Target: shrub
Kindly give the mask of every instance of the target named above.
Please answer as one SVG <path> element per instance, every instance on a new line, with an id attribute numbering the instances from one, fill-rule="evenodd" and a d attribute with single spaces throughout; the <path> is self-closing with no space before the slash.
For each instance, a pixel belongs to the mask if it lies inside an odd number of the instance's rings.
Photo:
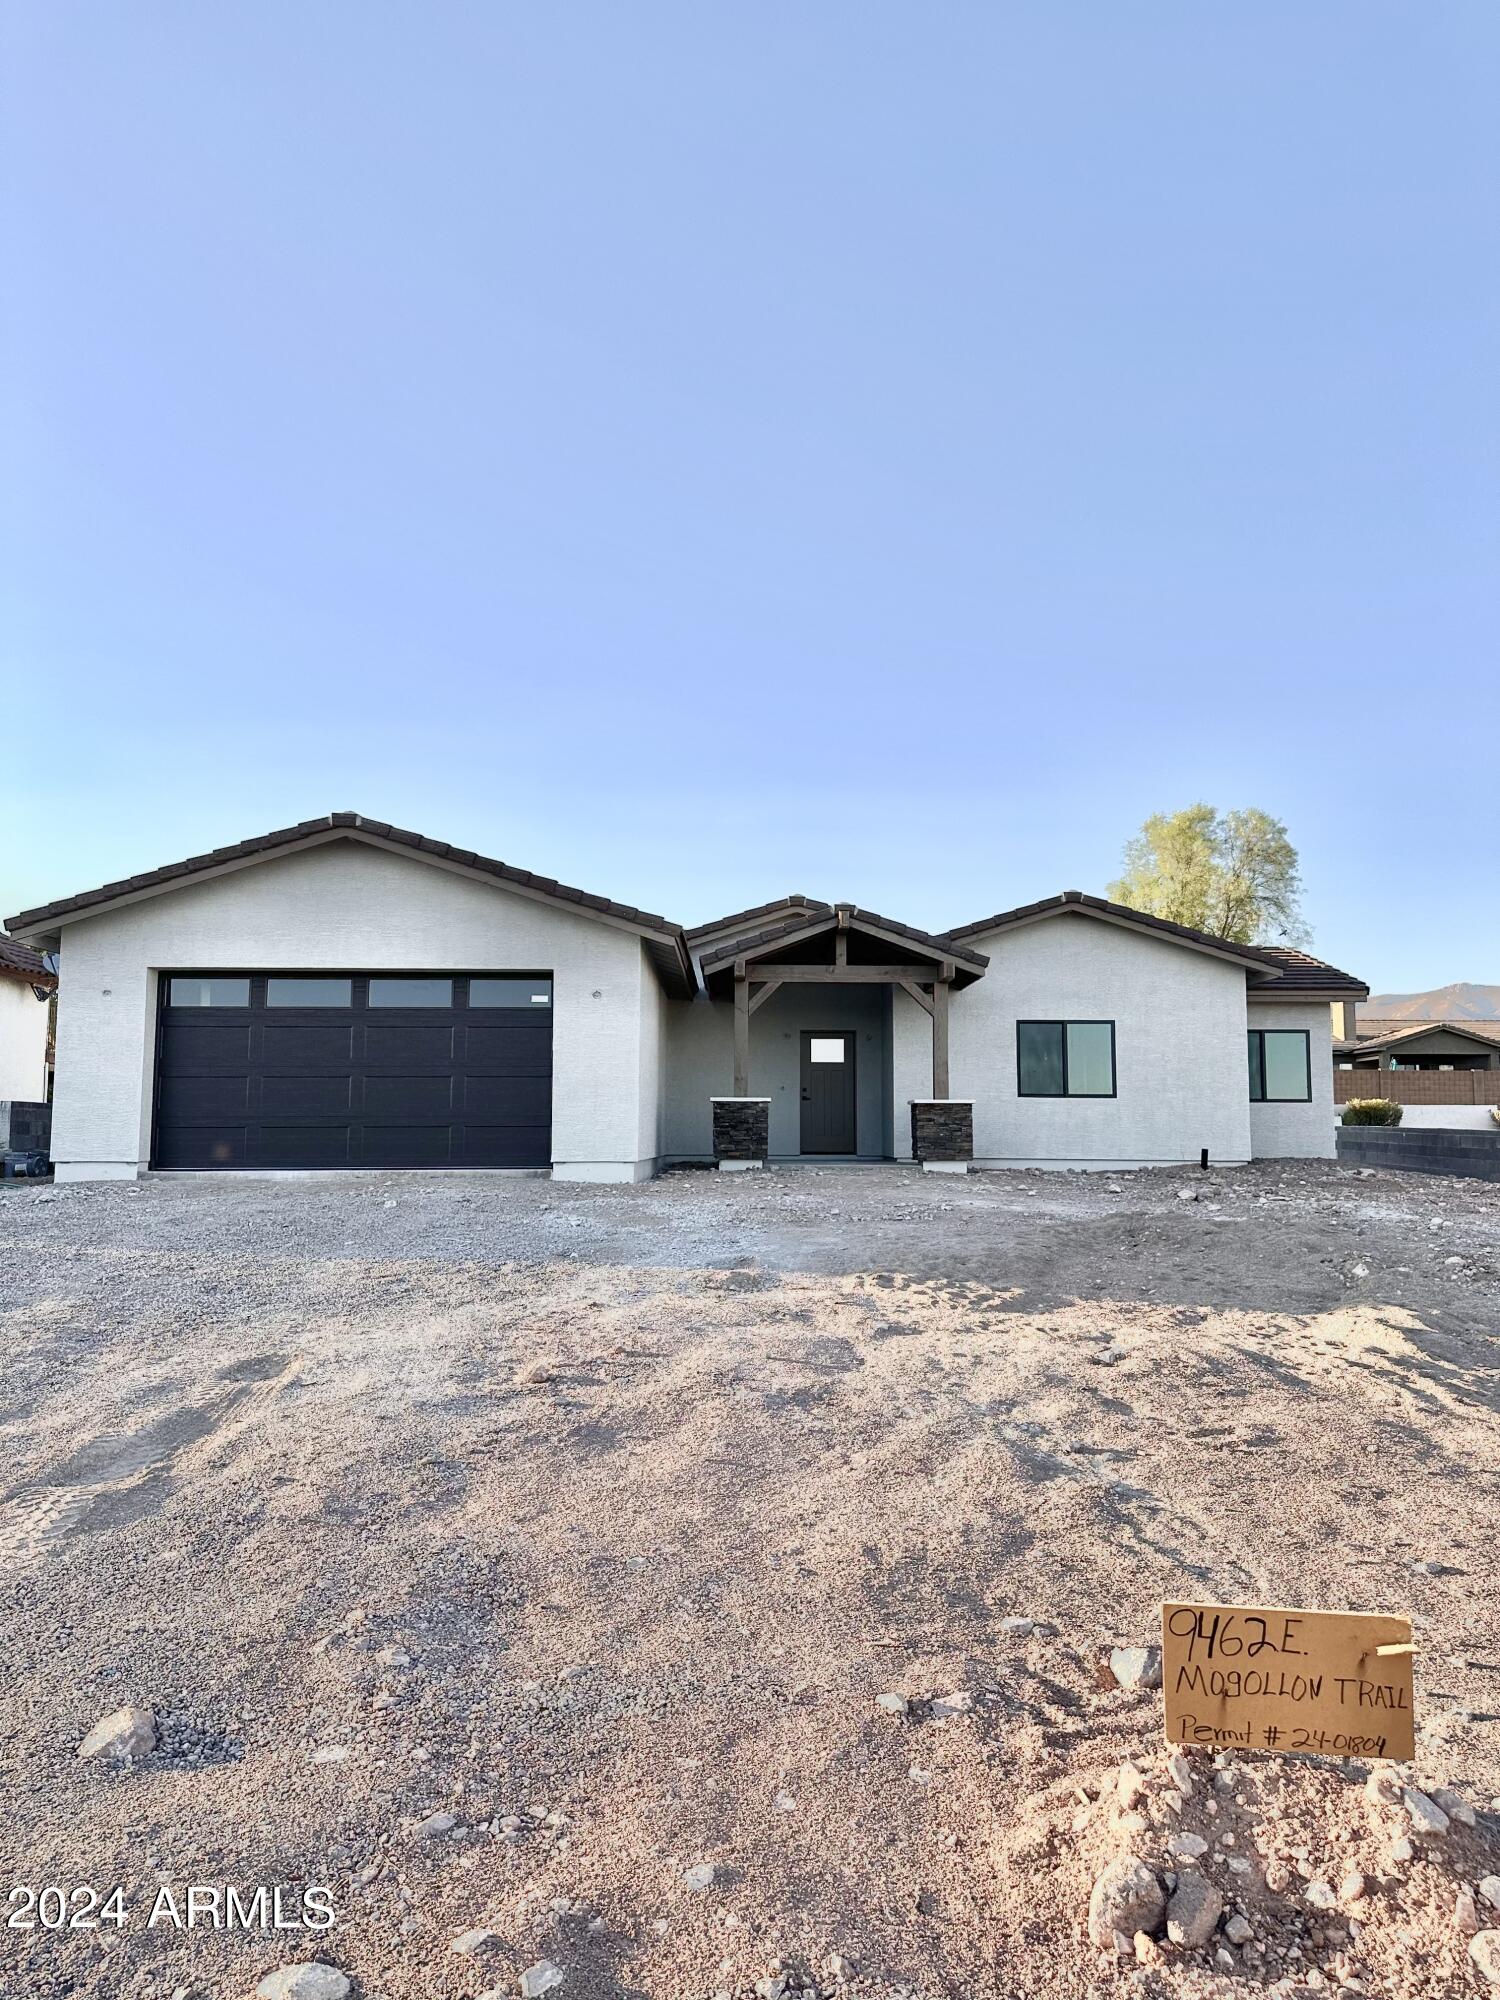
<path id="1" fill-rule="evenodd" d="M 1400 1126 L 1404 1108 L 1398 1103 L 1382 1099 L 1362 1099 L 1349 1101 L 1343 1110 L 1342 1121 L 1343 1125 Z"/>
<path id="2" fill-rule="evenodd" d="M 1497 1104 L 1491 1108 L 1491 1120 L 1498 1126 L 1500 1126 L 1500 1104 Z"/>

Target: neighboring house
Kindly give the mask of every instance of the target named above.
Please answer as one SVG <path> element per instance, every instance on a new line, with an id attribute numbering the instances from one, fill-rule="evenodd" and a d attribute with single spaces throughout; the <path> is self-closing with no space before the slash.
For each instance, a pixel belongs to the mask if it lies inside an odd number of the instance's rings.
<path id="1" fill-rule="evenodd" d="M 1360 982 L 1299 952 L 1237 946 L 1073 891 L 936 935 L 848 905 L 792 896 L 694 929 L 347 812 L 328 816 L 19 914 L 10 929 L 62 957 L 54 1152 L 60 1179 L 131 1177 L 146 1169 L 548 1168 L 559 1178 L 636 1181 L 675 1161 L 920 1157 L 926 1165 L 1119 1166 L 1334 1152 L 1330 1002 L 1367 991 Z"/>
<path id="2" fill-rule="evenodd" d="M 1417 1022 L 1395 1025 L 1382 1032 L 1362 1032 L 1357 1039 L 1336 1038 L 1334 1052 L 1336 1067 L 1401 1071 L 1483 1071 L 1500 1069 L 1500 1023 L 1486 1033 L 1482 1027 L 1459 1022 Z"/>
<path id="3" fill-rule="evenodd" d="M 36 952 L 8 938 L 0 937 L 0 1152 L 45 1150 L 48 1141 L 49 1101 L 49 1004 L 58 981 Z"/>

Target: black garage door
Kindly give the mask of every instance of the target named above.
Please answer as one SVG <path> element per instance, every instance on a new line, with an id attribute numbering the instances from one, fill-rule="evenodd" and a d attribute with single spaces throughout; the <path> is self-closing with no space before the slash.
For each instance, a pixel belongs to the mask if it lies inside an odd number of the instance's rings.
<path id="1" fill-rule="evenodd" d="M 276 1169 L 508 1167 L 547 1165 L 551 1158 L 552 981 L 546 974 L 288 974 L 243 972 L 162 974 L 153 1165 L 165 1169 Z"/>

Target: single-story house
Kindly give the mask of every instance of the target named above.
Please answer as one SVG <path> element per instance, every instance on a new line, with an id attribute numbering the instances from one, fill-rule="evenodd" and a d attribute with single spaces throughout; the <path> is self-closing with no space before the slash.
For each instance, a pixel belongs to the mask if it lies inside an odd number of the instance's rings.
<path id="1" fill-rule="evenodd" d="M 1378 1034 L 1363 1034 L 1354 1039 L 1335 1038 L 1335 1062 L 1338 1067 L 1398 1071 L 1482 1071 L 1500 1069 L 1500 1043 L 1493 1023 L 1488 1034 L 1480 1027 L 1464 1023 L 1427 1021 L 1401 1024 Z"/>
<path id="2" fill-rule="evenodd" d="M 60 1179 L 132 1177 L 146 1171 L 549 1168 L 556 1178 L 637 1181 L 674 1162 L 917 1158 L 929 1166 L 1107 1167 L 1334 1152 L 1330 1003 L 1365 986 L 1301 952 L 1237 945 L 1072 891 L 935 934 L 854 906 L 794 895 L 693 928 L 354 813 L 335 813 L 22 912 L 7 921 L 14 935 L 62 957 L 53 1150 Z"/>
<path id="3" fill-rule="evenodd" d="M 0 1153 L 45 1150 L 48 1142 L 50 1079 L 49 1046 L 50 1003 L 58 980 L 37 952 L 9 938 L 0 937 Z"/>

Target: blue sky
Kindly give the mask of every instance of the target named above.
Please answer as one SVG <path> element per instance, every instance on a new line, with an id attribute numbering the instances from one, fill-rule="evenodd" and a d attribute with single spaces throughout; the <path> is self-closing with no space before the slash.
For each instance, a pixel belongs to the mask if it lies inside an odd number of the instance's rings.
<path id="1" fill-rule="evenodd" d="M 1315 949 L 1387 989 L 1500 976 L 1495 904 L 1500 506 L 1500 14 L 1489 0 L 1440 5 L 965 4 L 565 5 L 259 0 L 255 7 L 23 0 L 9 12 L 1 249 L 10 283 L 1 344 L 0 710 L 13 820 L 0 852 L 1 912 L 332 809 L 362 810 L 689 921 L 798 888 L 940 927 L 1067 887 L 1101 890 L 1142 817 L 1201 798 L 1279 814 L 1301 849 Z"/>

